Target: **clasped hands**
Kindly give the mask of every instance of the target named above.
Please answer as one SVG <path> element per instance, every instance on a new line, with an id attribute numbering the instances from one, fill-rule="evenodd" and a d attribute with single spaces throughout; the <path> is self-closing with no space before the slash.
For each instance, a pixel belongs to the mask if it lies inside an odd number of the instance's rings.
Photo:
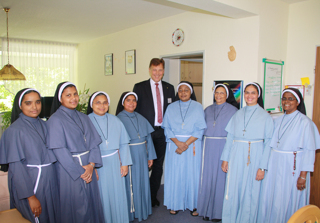
<path id="1" fill-rule="evenodd" d="M 186 142 L 177 141 L 176 143 L 175 141 L 176 146 L 178 147 L 175 152 L 178 154 L 181 154 L 188 149 L 189 146 L 188 145 Z"/>
<path id="2" fill-rule="evenodd" d="M 89 164 L 91 163 L 87 164 L 89 165 L 82 166 L 85 170 L 85 172 L 80 176 L 87 184 L 91 182 L 92 180 L 92 176 L 94 168 L 92 165 L 94 165 L 94 163 Z M 96 171 L 96 175 L 98 175 L 97 173 Z M 98 176 L 97 177 L 98 179 Z"/>

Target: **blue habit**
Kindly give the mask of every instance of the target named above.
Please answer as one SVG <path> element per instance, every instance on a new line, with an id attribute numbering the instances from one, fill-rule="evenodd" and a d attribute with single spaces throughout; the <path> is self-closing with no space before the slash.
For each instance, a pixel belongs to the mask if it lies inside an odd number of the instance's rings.
<path id="1" fill-rule="evenodd" d="M 133 163 L 130 167 L 129 173 L 126 177 L 126 182 L 128 198 L 130 222 L 136 218 L 140 221 L 145 220 L 152 214 L 151 198 L 150 189 L 149 177 L 148 160 L 156 159 L 156 155 L 152 139 L 151 134 L 154 130 L 148 121 L 143 116 L 136 112 L 130 113 L 124 110 L 118 114 L 119 119 L 122 121 L 127 130 L 131 139 L 130 142 L 130 149 Z M 132 184 L 133 200 L 132 200 L 130 187 Z"/>
<path id="2" fill-rule="evenodd" d="M 270 151 L 269 143 L 273 132 L 273 121 L 270 115 L 257 104 L 253 106 L 247 106 L 236 112 L 227 125 L 226 130 L 228 133 L 226 143 L 222 153 L 221 160 L 228 162 L 228 170 L 225 191 L 225 195 L 223 203 L 222 222 L 227 223 L 231 222 L 238 223 L 246 222 L 251 223 L 256 223 L 257 221 L 258 204 L 261 182 L 256 180 L 256 175 L 259 168 L 267 169 L 268 162 Z"/>
<path id="3" fill-rule="evenodd" d="M 314 123 L 306 116 L 298 111 L 281 116 L 275 120 L 275 128 L 270 145 L 272 148 L 268 166 L 268 171 L 262 184 L 262 189 L 259 208 L 258 222 L 276 222 L 283 223 L 287 222 L 292 215 L 299 209 L 304 206 L 309 204 L 310 190 L 310 172 L 314 172 L 315 150 L 320 148 L 320 139 L 318 130 Z M 297 189 L 297 181 L 301 171 L 307 171 L 306 188 L 302 191 Z M 294 168 L 294 160 L 296 160 L 295 169 Z M 294 152 L 296 152 L 296 159 L 294 153 Z"/>
<path id="4" fill-rule="evenodd" d="M 167 208 L 175 211 L 188 209 L 192 210 L 197 207 L 198 192 L 200 175 L 201 155 L 201 144 L 203 133 L 206 127 L 203 108 L 201 104 L 192 100 L 185 102 L 179 100 L 169 105 L 166 111 L 162 126 L 164 128 L 167 144 L 165 163 L 165 169 L 164 200 L 164 204 Z M 176 138 L 180 141 L 184 142 L 192 136 L 198 138 L 195 142 L 189 145 L 189 148 L 180 155 L 175 152 L 177 147 L 170 138 Z"/>
<path id="5" fill-rule="evenodd" d="M 214 104 L 205 109 L 205 117 L 207 128 L 204 133 L 201 169 L 197 210 L 200 216 L 209 217 L 209 219 L 222 219 L 222 208 L 224 195 L 226 174 L 222 171 L 221 166 L 222 162 L 220 158 L 226 141 L 227 131 L 225 131 L 226 126 L 231 118 L 237 111 L 239 109 L 226 102 L 220 105 Z"/>
<path id="6" fill-rule="evenodd" d="M 34 223 L 35 219 L 28 202 L 28 197 L 35 195 L 40 202 L 42 210 L 39 219 L 40 222 L 49 222 L 51 223 L 60 222 L 59 200 L 56 175 L 53 163 L 57 161 L 52 151 L 47 149 L 45 144 L 46 140 L 47 130 L 45 122 L 38 118 L 32 118 L 20 113 L 19 117 L 3 134 L 0 143 L 0 164 L 9 164 L 8 177 L 8 181 L 10 196 L 10 208 L 17 208 L 23 217 Z M 41 175 L 37 184 L 37 181 L 39 170 L 35 165 L 47 165 L 42 167 L 41 168 Z"/>
<path id="7" fill-rule="evenodd" d="M 99 189 L 104 213 L 105 223 L 111 223 L 115 222 L 120 223 L 125 223 L 129 222 L 128 208 L 125 182 L 125 178 L 121 176 L 121 172 L 120 167 L 123 166 L 131 165 L 132 163 L 129 146 L 129 137 L 125 128 L 121 121 L 115 116 L 108 113 L 102 116 L 97 115 L 94 113 L 90 113 L 89 117 L 101 137 L 102 142 L 99 146 L 101 151 L 103 167 L 98 168 L 99 180 Z"/>
<path id="8" fill-rule="evenodd" d="M 61 218 L 61 222 L 66 223 L 74 223 L 89 222 L 91 223 L 104 222 L 104 218 L 96 175 L 93 171 L 91 182 L 87 184 L 80 177 L 85 171 L 82 166 L 87 165 L 91 162 L 95 163 L 95 167 L 101 167 L 102 163 L 100 150 L 98 145 L 101 143 L 100 137 L 88 116 L 75 110 L 69 109 L 61 105 L 55 113 L 50 118 L 47 122 L 48 130 L 48 146 L 54 153 L 58 161 L 55 165 L 57 171 L 60 202 Z"/>

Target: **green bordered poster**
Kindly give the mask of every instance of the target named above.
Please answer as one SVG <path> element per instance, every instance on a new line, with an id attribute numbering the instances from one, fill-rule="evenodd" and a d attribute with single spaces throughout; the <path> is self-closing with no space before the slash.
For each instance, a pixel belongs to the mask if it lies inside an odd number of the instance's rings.
<path id="1" fill-rule="evenodd" d="M 265 57 L 262 62 L 264 63 L 264 84 L 263 91 L 264 107 L 266 111 L 276 112 L 280 112 L 281 110 L 281 102 L 282 82 L 282 78 L 283 68 L 284 62 L 282 61 L 267 60 Z"/>

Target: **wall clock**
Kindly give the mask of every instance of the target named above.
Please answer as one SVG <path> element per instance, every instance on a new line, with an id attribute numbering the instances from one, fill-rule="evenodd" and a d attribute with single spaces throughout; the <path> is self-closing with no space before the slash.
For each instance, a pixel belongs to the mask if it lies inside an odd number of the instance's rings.
<path id="1" fill-rule="evenodd" d="M 183 30 L 182 30 L 178 28 L 178 29 L 175 30 L 172 35 L 172 42 L 175 46 L 179 46 L 183 43 L 184 39 L 184 34 Z"/>

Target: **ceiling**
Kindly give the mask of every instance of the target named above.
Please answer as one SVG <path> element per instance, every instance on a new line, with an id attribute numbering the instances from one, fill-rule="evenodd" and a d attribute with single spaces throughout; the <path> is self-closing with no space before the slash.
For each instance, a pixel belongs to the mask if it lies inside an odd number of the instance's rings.
<path id="1" fill-rule="evenodd" d="M 192 8 L 164 1 L 167 5 L 157 3 L 157 0 L 56 0 L 0 0 L 0 8 L 10 7 L 9 18 L 9 38 L 17 38 L 77 43 L 97 38 L 132 27 L 171 16 L 191 10 Z M 0 12 L 0 37 L 6 37 L 6 14 L 2 9 Z"/>
<path id="2" fill-rule="evenodd" d="M 113 33 L 132 27 L 189 11 L 202 8 L 195 5 L 187 5 L 164 0 L 1 0 L 0 4 L 0 8 L 8 7 L 11 8 L 9 14 L 9 38 L 16 38 L 55 41 L 63 42 L 78 43 L 98 38 Z M 6 37 L 6 14 L 2 9 L 0 12 L 0 37 Z M 281 0 L 290 3 L 294 3 L 301 0 Z"/>

